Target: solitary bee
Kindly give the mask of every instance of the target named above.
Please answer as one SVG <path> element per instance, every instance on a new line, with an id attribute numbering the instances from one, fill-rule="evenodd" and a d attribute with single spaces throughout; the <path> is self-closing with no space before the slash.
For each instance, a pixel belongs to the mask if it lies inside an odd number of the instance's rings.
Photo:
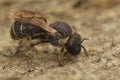
<path id="1" fill-rule="evenodd" d="M 87 56 L 86 50 L 82 44 L 83 41 L 87 39 L 81 39 L 81 38 L 80 34 L 77 33 L 72 31 L 71 27 L 66 23 L 64 22 L 60 22 L 62 21 L 57 20 L 51 16 L 43 14 L 39 12 L 30 11 L 26 10 L 17 10 L 19 11 L 15 11 L 12 15 L 13 20 L 14 18 L 14 22 L 11 28 L 10 32 L 12 39 L 17 40 L 22 40 L 26 38 L 29 40 L 39 40 L 34 43 L 31 43 L 31 46 L 33 46 L 43 43 L 50 43 L 54 46 L 62 47 L 61 48 L 61 52 L 58 56 L 58 60 L 59 64 L 62 64 L 62 60 L 64 55 L 64 51 L 66 48 L 66 50 L 69 54 L 74 56 L 79 54 L 81 51 L 81 49 L 82 47 L 85 52 Z M 61 42 L 61 40 L 65 40 L 67 42 Z"/>

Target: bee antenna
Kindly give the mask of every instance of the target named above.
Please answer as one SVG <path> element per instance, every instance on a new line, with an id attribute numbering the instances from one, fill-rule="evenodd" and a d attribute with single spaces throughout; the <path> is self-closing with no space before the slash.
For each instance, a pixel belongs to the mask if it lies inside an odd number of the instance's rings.
<path id="1" fill-rule="evenodd" d="M 82 47 L 84 51 L 86 56 L 88 56 L 88 54 L 84 46 L 81 45 L 81 47 Z M 84 38 L 81 40 L 81 44 L 86 40 L 90 40 L 88 38 Z"/>
<path id="2" fill-rule="evenodd" d="M 82 44 L 85 40 L 90 40 L 88 38 L 83 38 L 81 41 Z"/>
<path id="3" fill-rule="evenodd" d="M 84 51 L 86 56 L 88 56 L 88 54 L 84 46 L 81 45 L 81 47 L 82 47 Z"/>

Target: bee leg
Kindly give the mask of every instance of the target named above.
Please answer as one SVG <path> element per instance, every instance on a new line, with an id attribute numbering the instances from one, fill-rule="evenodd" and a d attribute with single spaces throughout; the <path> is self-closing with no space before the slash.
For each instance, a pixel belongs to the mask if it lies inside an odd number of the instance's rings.
<path id="1" fill-rule="evenodd" d="M 29 51 L 30 50 L 34 49 L 34 48 L 30 46 L 30 42 L 31 44 L 30 40 L 26 39 L 22 40 L 20 40 L 16 49 L 16 51 L 14 55 L 12 56 L 19 58 L 25 59 L 28 63 L 29 65 L 32 61 L 31 59 L 30 56 L 26 55 L 25 53 Z"/>
<path id="2" fill-rule="evenodd" d="M 31 46 L 32 47 L 42 43 L 49 42 L 49 39 L 40 39 L 40 41 L 36 41 L 36 42 L 30 44 Z"/>
<path id="3" fill-rule="evenodd" d="M 22 40 L 20 40 L 18 44 L 17 50 L 19 51 L 20 50 L 27 51 L 31 48 L 30 43 L 31 43 L 30 40 L 26 39 Z"/>
<path id="4" fill-rule="evenodd" d="M 86 56 L 88 56 L 88 54 L 84 46 L 81 45 L 81 47 L 82 47 L 84 51 Z"/>
<path id="5" fill-rule="evenodd" d="M 64 62 L 63 60 L 64 54 L 64 46 L 62 46 L 60 53 L 58 55 L 58 61 L 60 66 L 63 66 Z"/>
<path id="6" fill-rule="evenodd" d="M 32 48 L 33 47 L 35 47 L 33 46 L 43 43 L 40 41 L 38 41 L 30 44 Z"/>
<path id="7" fill-rule="evenodd" d="M 27 37 L 26 40 L 32 40 L 32 38 L 31 37 Z"/>
<path id="8" fill-rule="evenodd" d="M 16 49 L 16 54 L 19 54 L 22 48 L 23 46 L 24 48 L 24 41 L 22 40 L 21 39 L 18 43 L 18 45 Z"/>
<path id="9" fill-rule="evenodd" d="M 60 54 L 62 53 L 58 54 L 58 60 L 59 66 L 63 66 L 64 61 L 63 63 L 63 57 L 64 53 Z"/>

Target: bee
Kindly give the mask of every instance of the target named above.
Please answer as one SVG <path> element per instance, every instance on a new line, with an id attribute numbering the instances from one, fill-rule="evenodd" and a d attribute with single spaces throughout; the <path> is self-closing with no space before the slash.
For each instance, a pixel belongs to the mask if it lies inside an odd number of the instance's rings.
<path id="1" fill-rule="evenodd" d="M 87 54 L 86 50 L 84 46 L 82 46 L 83 41 L 87 39 L 85 38 L 86 39 L 81 39 L 81 38 L 80 34 L 77 33 L 72 31 L 71 26 L 66 23 L 58 20 L 49 15 L 43 14 L 39 12 L 32 11 L 26 10 L 19 10 L 15 11 L 12 15 L 13 20 L 14 18 L 14 22 L 12 26 L 11 25 L 10 34 L 12 39 L 17 40 L 24 40 L 26 38 L 29 40 L 39 40 L 34 43 L 31 43 L 31 46 L 33 46 L 43 43 L 50 43 L 54 46 L 62 47 L 61 48 L 61 50 L 59 55 L 58 56 L 58 61 L 60 65 L 64 64 L 62 62 L 65 51 L 66 50 L 70 55 L 74 56 L 78 55 L 81 51 L 81 48 L 83 48 L 83 51 L 84 49 L 86 56 Z M 61 42 L 61 40 L 65 41 L 66 42 Z"/>

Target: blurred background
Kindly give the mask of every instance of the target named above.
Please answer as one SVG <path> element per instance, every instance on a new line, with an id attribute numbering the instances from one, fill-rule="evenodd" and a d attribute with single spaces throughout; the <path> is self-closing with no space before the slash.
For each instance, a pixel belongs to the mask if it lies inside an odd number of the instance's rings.
<path id="1" fill-rule="evenodd" d="M 38 80 L 42 79 L 47 80 L 118 80 L 120 77 L 120 34 L 119 36 L 120 28 L 120 0 L 0 0 L 0 59 L 0 80 L 34 80 L 38 79 Z M 79 56 L 77 56 L 77 61 L 73 62 L 74 63 L 67 61 L 68 63 L 63 67 L 59 67 L 58 68 L 57 63 L 58 62 L 53 59 L 57 56 L 51 53 L 57 53 L 55 48 L 54 47 L 44 46 L 45 47 L 37 46 L 40 48 L 36 51 L 32 50 L 26 52 L 33 62 L 29 64 L 27 64 L 26 60 L 22 59 L 22 57 L 20 58 L 11 57 L 10 55 L 15 53 L 15 47 L 16 43 L 11 39 L 9 32 L 13 21 L 9 16 L 11 12 L 12 11 L 17 9 L 21 9 L 37 11 L 49 14 L 57 18 L 62 21 L 66 22 L 71 26 L 74 31 L 79 33 L 80 35 L 81 33 L 82 38 L 89 38 L 89 41 L 87 41 L 83 44 L 86 48 L 89 55 L 87 59 L 85 58 L 83 50 Z M 47 58 L 48 57 L 48 53 L 49 51 L 50 56 L 53 60 Z M 44 53 L 44 55 L 39 54 L 37 53 Z M 45 58 L 43 61 L 42 58 Z M 47 48 L 48 50 L 45 49 Z"/>
<path id="2" fill-rule="evenodd" d="M 87 0 L 65 0 L 67 1 L 61 0 L 43 0 L 22 0 L 18 1 L 14 0 L 0 0 L 0 13 L 1 11 L 0 18 L 0 34 L 4 33 L 6 36 L 1 36 L 0 40 L 1 40 L 7 36 L 8 38 L 6 31 L 7 29 L 8 31 L 12 22 L 9 16 L 12 10 L 21 9 L 31 10 L 43 12 L 48 13 L 56 17 L 57 17 L 62 20 L 68 22 L 74 26 L 79 27 L 84 27 L 80 25 L 82 24 L 92 24 L 97 20 L 95 19 L 100 17 L 98 16 L 103 13 L 104 14 L 104 12 L 109 15 L 113 15 L 112 14 L 114 11 L 110 13 L 109 12 L 107 13 L 106 11 L 110 10 L 116 7 L 117 7 L 119 11 L 119 5 L 120 1 L 118 0 Z M 101 15 L 104 16 L 106 16 L 105 15 Z"/>

